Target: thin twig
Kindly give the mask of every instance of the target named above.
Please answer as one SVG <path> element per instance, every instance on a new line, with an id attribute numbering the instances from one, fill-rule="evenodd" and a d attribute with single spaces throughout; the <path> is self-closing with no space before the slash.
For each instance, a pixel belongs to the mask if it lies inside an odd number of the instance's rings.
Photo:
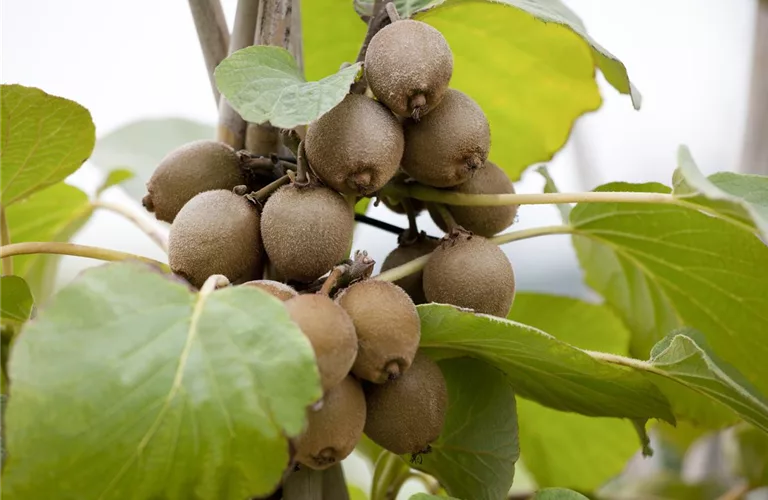
<path id="1" fill-rule="evenodd" d="M 301 141 L 298 146 L 296 162 L 297 168 L 297 173 L 296 182 L 300 185 L 305 185 L 309 182 L 308 173 L 308 165 L 305 153 L 303 141 Z"/>
<path id="2" fill-rule="evenodd" d="M 226 57 L 230 41 L 229 32 L 221 4 L 219 0 L 189 0 L 190 10 L 194 21 L 216 104 L 220 102 L 220 94 L 213 75 L 216 67 Z"/>
<path id="3" fill-rule="evenodd" d="M 100 200 L 93 201 L 93 207 L 108 210 L 122 216 L 130 221 L 143 232 L 165 252 L 168 253 L 167 237 L 153 224 L 145 220 L 132 212 L 125 207 L 117 204 Z"/>
<path id="4" fill-rule="evenodd" d="M 319 294 L 323 295 L 328 296 L 336 284 L 338 280 L 345 272 L 349 266 L 345 265 L 341 265 L 335 267 L 328 276 L 320 289 Z"/>
<path id="5" fill-rule="evenodd" d="M 290 182 L 291 178 L 290 175 L 286 174 L 255 192 L 249 195 L 248 195 L 250 199 L 261 202 L 270 194 L 275 191 L 282 186 Z"/>
<path id="6" fill-rule="evenodd" d="M 10 233 L 7 221 L 6 210 L 3 206 L 0 206 L 0 240 L 2 247 L 11 244 Z M 13 261 L 12 257 L 2 258 L 2 275 L 13 275 Z"/>
<path id="7" fill-rule="evenodd" d="M 18 255 L 45 254 L 68 255 L 108 261 L 139 260 L 159 267 L 168 271 L 168 265 L 150 258 L 114 250 L 96 247 L 60 242 L 23 242 L 0 247 L 0 257 L 4 258 Z"/>
<path id="8" fill-rule="evenodd" d="M 405 230 L 398 226 L 367 216 L 363 214 L 355 213 L 355 221 L 372 226 L 394 234 L 400 235 Z"/>
<path id="9" fill-rule="evenodd" d="M 253 44 L 260 0 L 238 0 L 233 30 L 228 52 L 229 54 Z M 218 139 L 239 150 L 243 148 L 245 143 L 246 122 L 241 117 L 222 96 L 219 103 L 219 114 Z"/>
<path id="10" fill-rule="evenodd" d="M 437 212 L 444 224 L 447 232 L 451 232 L 459 226 L 450 212 L 446 206 L 440 203 L 429 203 L 430 208 L 435 212 Z"/>
<path id="11" fill-rule="evenodd" d="M 414 240 L 418 237 L 419 233 L 416 217 L 416 211 L 411 200 L 407 198 L 403 198 L 400 202 L 404 209 L 406 213 L 408 220 L 409 224 L 408 233 L 405 237 L 406 240 Z"/>

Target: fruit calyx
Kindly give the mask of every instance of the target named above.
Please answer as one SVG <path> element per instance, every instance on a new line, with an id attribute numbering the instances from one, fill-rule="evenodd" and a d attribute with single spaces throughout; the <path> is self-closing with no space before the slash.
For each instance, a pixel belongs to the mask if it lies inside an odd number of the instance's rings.
<path id="1" fill-rule="evenodd" d="M 423 93 L 419 92 L 410 97 L 408 105 L 411 110 L 411 118 L 415 121 L 419 121 L 420 117 L 428 112 L 427 100 L 425 95 Z"/>

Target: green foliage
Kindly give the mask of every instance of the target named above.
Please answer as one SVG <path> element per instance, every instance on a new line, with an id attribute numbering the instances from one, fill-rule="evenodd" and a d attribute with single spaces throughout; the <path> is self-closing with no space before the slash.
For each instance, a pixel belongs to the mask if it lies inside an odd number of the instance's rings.
<path id="1" fill-rule="evenodd" d="M 276 486 L 288 461 L 287 436 L 297 436 L 305 422 L 305 407 L 320 397 L 320 386 L 311 346 L 278 300 L 255 288 L 244 287 L 194 294 L 183 284 L 141 264 L 109 264 L 86 272 L 68 286 L 25 329 L 14 346 L 10 374 L 14 389 L 7 412 L 9 460 L 3 478 L 5 498 L 237 498 L 268 493 Z"/>
<path id="2" fill-rule="evenodd" d="M 729 172 L 720 172 L 707 178 L 700 172 L 687 148 L 683 146 L 678 153 L 678 167 L 673 176 L 674 194 L 688 203 L 717 213 L 719 217 L 729 220 L 736 224 L 745 226 L 750 230 L 759 232 L 765 241 L 768 241 L 768 176 L 738 174 Z"/>
<path id="3" fill-rule="evenodd" d="M 544 176 L 545 184 L 543 190 L 544 193 L 558 193 L 559 191 L 546 166 L 539 166 L 536 170 L 543 178 Z M 556 205 L 563 221 L 567 223 L 569 220 L 572 208 L 570 204 L 561 203 Z"/>
<path id="4" fill-rule="evenodd" d="M 546 488 L 536 492 L 531 500 L 587 500 L 587 497 L 575 491 L 563 488 Z"/>
<path id="5" fill-rule="evenodd" d="M 434 357 L 441 358 L 469 356 L 485 361 L 502 370 L 510 380 L 517 394 L 554 409 L 579 413 L 590 416 L 605 416 L 644 419 L 653 418 L 674 421 L 667 401 L 657 388 L 640 374 L 593 359 L 589 354 L 530 326 L 485 315 L 478 315 L 446 305 L 426 304 L 418 307 L 422 322 L 421 347 Z"/>
<path id="6" fill-rule="evenodd" d="M 757 237 L 726 221 L 686 208 L 669 205 L 629 203 L 603 203 L 599 204 L 578 204 L 570 215 L 574 229 L 574 244 L 588 284 L 603 296 L 632 330 L 631 354 L 644 358 L 654 345 L 679 326 L 685 324 L 702 332 L 711 348 L 727 363 L 739 367 L 746 378 L 764 394 L 768 392 L 768 344 L 765 339 L 768 304 L 768 248 Z M 691 394 L 691 400 L 681 394 L 674 401 L 676 414 L 704 424 L 716 426 L 732 422 L 732 418 L 709 404 L 703 407 L 700 396 Z M 668 188 L 658 184 L 636 184 L 614 183 L 599 187 L 598 191 L 669 193 Z"/>
<path id="7" fill-rule="evenodd" d="M 638 449 L 638 442 L 632 424 L 626 420 L 586 417 L 578 414 L 555 411 L 528 400 L 518 399 L 518 410 L 520 429 L 520 440 L 525 466 L 540 487 L 563 486 L 591 492 L 611 477 L 621 472 L 627 461 Z M 627 354 L 630 333 L 619 318 L 606 306 L 587 303 L 576 299 L 529 293 L 517 293 L 509 318 L 545 331 L 560 340 L 580 348 L 623 355 Z M 556 315 L 547 312 L 557 311 Z"/>
<path id="8" fill-rule="evenodd" d="M 95 128 L 88 110 L 73 101 L 50 95 L 38 89 L 19 85 L 1 85 L 0 90 L 0 126 L 3 135 L 2 148 L 0 152 L 2 195 L 2 204 L 7 207 L 46 187 L 57 183 L 79 168 L 90 157 L 95 141 Z"/>
<path id="9" fill-rule="evenodd" d="M 735 452 L 736 456 L 733 462 L 735 466 L 734 472 L 740 476 L 746 478 L 752 488 L 768 486 L 768 434 L 754 427 L 744 424 L 732 428 L 732 437 L 736 447 Z"/>
<path id="10" fill-rule="evenodd" d="M 658 373 L 703 394 L 725 405 L 747 421 L 768 433 L 768 399 L 734 368 L 721 360 L 707 347 L 705 339 L 700 333 L 689 328 L 684 328 L 674 332 L 654 346 L 650 360 L 652 368 L 649 372 L 653 374 Z M 654 380 L 677 408 L 685 399 L 679 391 L 667 392 L 672 387 L 661 380 Z"/>
<path id="11" fill-rule="evenodd" d="M 218 88 L 235 110 L 247 121 L 259 124 L 267 122 L 276 127 L 291 128 L 312 122 L 341 102 L 360 71 L 361 64 L 354 64 L 318 81 L 306 82 L 293 56 L 285 49 L 269 46 L 252 46 L 233 53 L 216 68 L 215 75 Z"/>
<path id="12" fill-rule="evenodd" d="M 432 445 L 432 451 L 411 461 L 411 466 L 429 473 L 437 478 L 450 495 L 473 500 L 495 500 L 504 496 L 511 486 L 514 474 L 514 466 L 519 456 L 517 416 L 513 389 L 501 371 L 482 362 L 468 358 L 442 360 L 439 365 L 446 379 L 449 403 L 444 427 L 440 437 Z"/>
<path id="13" fill-rule="evenodd" d="M 114 168 L 120 166 L 128 166 L 135 177 L 123 182 L 122 186 L 133 199 L 140 201 L 146 193 L 146 183 L 163 157 L 178 147 L 193 141 L 215 138 L 215 129 L 211 126 L 179 118 L 167 118 L 136 121 L 123 126 L 100 138 L 97 142 L 91 160 L 107 174 Z"/>
<path id="14" fill-rule="evenodd" d="M 10 235 L 12 243 L 53 241 L 58 242 L 67 241 L 90 219 L 93 209 L 86 194 L 74 187 L 63 183 L 58 183 L 34 194 L 8 208 L 7 215 Z M 15 273 L 27 281 L 38 303 L 43 303 L 53 291 L 58 263 L 60 259 L 57 255 L 34 254 L 13 257 Z"/>
<path id="15" fill-rule="evenodd" d="M 123 183 L 133 178 L 135 173 L 128 169 L 118 168 L 110 171 L 102 183 L 97 190 L 97 195 L 101 194 L 104 191 L 109 188 Z"/>
<path id="16" fill-rule="evenodd" d="M 418 493 L 411 496 L 409 500 L 459 500 L 455 498 L 443 496 L 433 495 L 422 493 Z"/>
<path id="17" fill-rule="evenodd" d="M 0 277 L 0 319 L 5 326 L 7 324 L 16 326 L 25 323 L 30 317 L 34 307 L 34 300 L 28 285 L 22 277 L 11 275 Z"/>

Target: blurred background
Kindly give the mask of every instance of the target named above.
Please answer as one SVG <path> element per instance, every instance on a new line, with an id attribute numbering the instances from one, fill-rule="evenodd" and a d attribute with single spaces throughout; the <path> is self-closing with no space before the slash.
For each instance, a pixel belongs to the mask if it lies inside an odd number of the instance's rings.
<path id="1" fill-rule="evenodd" d="M 677 146 L 686 143 L 704 174 L 740 168 L 745 132 L 758 0 L 562 0 L 582 18 L 590 34 L 626 64 L 631 79 L 644 96 L 641 112 L 634 111 L 628 97 L 620 95 L 600 77 L 603 108 L 579 119 L 566 146 L 548 165 L 561 191 L 587 190 L 608 181 L 661 182 L 669 185 L 676 162 Z M 216 123 L 217 115 L 191 15 L 186 1 L 134 0 L 126 3 L 98 0 L 2 0 L 0 17 L 2 21 L 2 82 L 38 87 L 49 93 L 73 99 L 91 111 L 100 139 L 132 122 L 149 119 L 183 118 L 198 123 L 202 132 Z M 567 235 L 515 242 L 505 248 L 515 268 L 520 289 L 589 298 Z M 166 256 L 141 232 L 121 216 L 99 210 L 74 239 L 76 243 L 98 245 L 164 260 Z M 366 250 L 380 262 L 396 245 L 396 236 L 367 226 L 358 226 L 354 248 Z M 555 207 L 528 206 L 521 208 L 515 229 L 560 223 Z M 90 162 L 67 181 L 93 195 L 105 172 Z M 58 281 L 63 284 L 86 267 L 100 263 L 66 256 L 61 262 Z M 104 199 L 124 205 L 149 221 L 154 221 L 120 186 L 105 192 Z M 544 181 L 531 170 L 516 185 L 517 192 L 540 192 Z M 369 209 L 371 216 L 406 228 L 407 220 L 382 206 Z M 420 227 L 432 235 L 441 234 L 426 214 L 420 217 Z M 231 26 L 237 0 L 221 0 Z"/>

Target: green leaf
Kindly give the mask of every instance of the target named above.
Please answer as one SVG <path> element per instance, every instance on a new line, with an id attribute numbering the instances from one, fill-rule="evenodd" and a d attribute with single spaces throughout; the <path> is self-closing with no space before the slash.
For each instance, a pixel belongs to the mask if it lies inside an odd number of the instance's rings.
<path id="1" fill-rule="evenodd" d="M 140 201 L 146 193 L 146 184 L 157 166 L 166 155 L 178 147 L 193 141 L 215 138 L 215 131 L 212 126 L 180 118 L 166 118 L 135 121 L 119 128 L 100 138 L 97 142 L 91 160 L 106 173 L 111 172 L 115 167 L 128 166 L 134 174 L 133 178 L 124 182 L 122 186 L 133 199 Z"/>
<path id="2" fill-rule="evenodd" d="M 3 323 L 24 323 L 29 319 L 32 313 L 34 305 L 34 300 L 28 285 L 21 277 L 12 275 L 0 277 L 0 317 Z"/>
<path id="3" fill-rule="evenodd" d="M 422 322 L 421 345 L 431 356 L 440 358 L 470 356 L 486 361 L 504 371 L 511 381 L 518 395 L 538 402 L 551 408 L 588 415 L 633 418 L 658 418 L 674 422 L 668 402 L 655 386 L 638 373 L 593 359 L 589 354 L 530 326 L 485 315 L 478 315 L 446 305 L 426 304 L 418 307 Z"/>
<path id="4" fill-rule="evenodd" d="M 638 450 L 638 442 L 632 423 L 626 420 L 586 417 L 578 414 L 556 411 L 521 398 L 518 402 L 521 447 L 526 468 L 533 476 L 538 487 L 563 486 L 584 491 L 592 491 L 609 479 L 622 471 L 627 461 Z M 531 293 L 517 293 L 509 319 L 546 331 L 560 340 L 580 348 L 623 355 L 627 354 L 630 333 L 619 318 L 606 306 L 587 303 L 576 299 Z"/>
<path id="5" fill-rule="evenodd" d="M 575 491 L 563 488 L 545 488 L 537 491 L 531 500 L 587 500 L 587 497 Z"/>
<path id="6" fill-rule="evenodd" d="M 394 0 L 393 2 L 401 18 L 408 18 L 417 10 L 431 3 L 431 0 Z M 375 0 L 354 0 L 354 8 L 360 17 L 368 17 L 372 16 Z"/>
<path id="7" fill-rule="evenodd" d="M 34 194 L 7 209 L 7 215 L 10 235 L 12 243 L 33 242 L 45 242 L 49 241 L 62 242 L 68 241 L 88 220 L 93 210 L 86 194 L 74 187 L 63 183 L 59 183 Z M 55 255 L 34 254 L 13 257 L 15 273 L 24 278 L 28 283 L 38 303 L 43 303 L 53 290 L 60 257 Z"/>
<path id="8" fill-rule="evenodd" d="M 104 181 L 101 185 L 96 192 L 97 196 L 107 189 L 116 185 L 122 184 L 124 182 L 133 178 L 134 176 L 133 172 L 127 169 L 121 169 L 123 168 L 110 171 Z"/>
<path id="9" fill-rule="evenodd" d="M 727 363 L 719 359 L 706 345 L 706 341 L 700 333 L 690 328 L 683 328 L 674 332 L 654 346 L 650 357 L 651 373 L 658 373 L 694 390 L 706 395 L 730 408 L 745 420 L 768 433 L 768 399 L 740 373 Z"/>
<path id="10" fill-rule="evenodd" d="M 414 14 L 414 18 L 425 22 L 442 31 L 454 54 L 454 71 L 450 86 L 468 94 L 483 108 L 490 122 L 493 146 L 490 159 L 501 166 L 514 181 L 527 166 L 550 159 L 566 142 L 575 120 L 583 114 L 599 108 L 601 100 L 595 77 L 595 68 L 599 66 L 608 81 L 622 93 L 631 94 L 636 108 L 640 106 L 640 97 L 629 81 L 624 65 L 588 36 L 579 18 L 558 0 L 531 1 L 525 0 L 447 0 Z M 354 61 L 366 31 L 366 26 L 346 3 L 333 0 L 319 0 L 302 4 L 302 25 L 305 44 L 306 71 L 309 78 L 319 78 L 334 72 L 344 61 Z"/>
<path id="11" fill-rule="evenodd" d="M 620 476 L 603 487 L 597 493 L 596 498 L 615 500 L 632 500 L 643 499 L 666 500 L 689 500 L 718 499 L 725 493 L 724 488 L 715 480 L 706 480 L 693 484 L 676 474 L 666 470 L 662 470 L 651 474 L 634 475 L 630 474 Z"/>
<path id="12" fill-rule="evenodd" d="M 731 462 L 734 466 L 738 475 L 747 479 L 752 489 L 768 485 L 768 435 L 752 426 L 744 424 L 734 427 L 731 436 L 736 446 L 736 453 Z"/>
<path id="13" fill-rule="evenodd" d="M 93 150 L 95 139 L 95 128 L 88 110 L 73 101 L 50 95 L 38 89 L 19 85 L 1 85 L 0 90 L 0 125 L 3 137 L 0 154 L 2 193 L 2 204 L 7 207 L 41 189 L 59 182 L 78 169 L 88 158 Z"/>
<path id="14" fill-rule="evenodd" d="M 768 248 L 755 235 L 740 229 L 729 222 L 686 208 L 669 205 L 629 203 L 577 204 L 571 215 L 575 235 L 573 239 L 579 260 L 584 270 L 587 284 L 603 296 L 620 315 L 632 331 L 631 354 L 640 358 L 646 358 L 653 345 L 679 326 L 687 325 L 703 333 L 712 349 L 728 363 L 735 366 L 763 393 L 768 392 L 768 336 Z M 694 394 L 678 388 L 679 397 L 671 398 L 676 415 L 712 427 L 733 423 L 733 414 Z M 670 189 L 658 184 L 636 184 L 614 183 L 599 187 L 598 191 L 653 192 L 668 193 Z"/>
<path id="15" fill-rule="evenodd" d="M 546 166 L 539 166 L 536 170 L 545 180 L 545 184 L 543 190 L 544 193 L 558 193 L 559 191 L 554 181 L 550 175 Z M 570 213 L 572 209 L 571 205 L 567 203 L 558 203 L 556 206 L 561 215 L 562 220 L 567 223 L 569 221 Z"/>
<path id="16" fill-rule="evenodd" d="M 673 177 L 674 195 L 692 205 L 703 207 L 715 212 L 721 217 L 729 220 L 738 225 L 760 233 L 764 240 L 768 242 L 768 176 L 750 175 L 727 172 L 717 173 L 707 178 L 698 169 L 687 147 L 681 146 L 678 152 L 678 166 Z"/>
<path id="17" fill-rule="evenodd" d="M 355 204 L 354 209 L 355 213 L 365 215 L 370 204 L 371 198 L 363 197 Z"/>
<path id="18" fill-rule="evenodd" d="M 259 124 L 269 122 L 275 127 L 290 128 L 309 123 L 332 109 L 347 95 L 360 70 L 361 64 L 354 64 L 318 81 L 307 82 L 293 57 L 286 49 L 270 46 L 252 46 L 238 51 L 226 58 L 215 70 L 215 77 L 218 88 L 235 110 L 247 121 Z"/>
<path id="19" fill-rule="evenodd" d="M 3 476 L 4 497 L 21 499 L 38 498 L 222 498 L 243 499 L 272 492 L 289 461 L 287 437 L 298 435 L 305 422 L 305 408 L 320 397 L 321 390 L 312 348 L 280 302 L 263 291 L 249 287 L 230 287 L 209 293 L 194 294 L 185 284 L 140 264 L 119 263 L 89 269 L 57 294 L 54 301 L 30 322 L 14 344 L 10 368 L 14 391 L 7 412 L 7 441 L 10 457 Z"/>
<path id="20" fill-rule="evenodd" d="M 454 497 L 440 496 L 436 495 L 432 495 L 424 493 L 418 493 L 411 496 L 408 500 L 459 500 Z"/>
<path id="21" fill-rule="evenodd" d="M 445 377 L 448 390 L 448 406 L 445 423 L 441 436 L 433 443 L 431 452 L 411 461 L 411 466 L 433 475 L 451 496 L 476 500 L 494 500 L 504 497 L 511 487 L 514 475 L 514 467 L 519 455 L 517 418 L 514 392 L 503 373 L 490 365 L 468 358 L 442 360 L 439 365 Z"/>

